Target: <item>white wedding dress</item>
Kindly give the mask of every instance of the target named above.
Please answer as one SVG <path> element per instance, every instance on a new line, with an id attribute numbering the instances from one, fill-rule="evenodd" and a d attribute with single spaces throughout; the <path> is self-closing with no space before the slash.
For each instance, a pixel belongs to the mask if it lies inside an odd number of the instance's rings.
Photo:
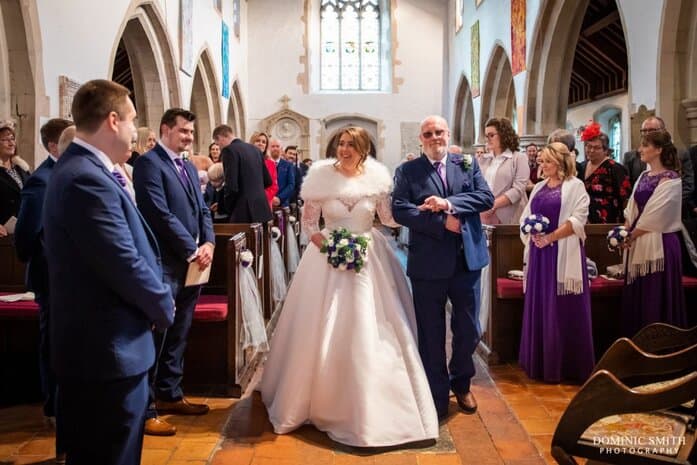
<path id="1" fill-rule="evenodd" d="M 352 446 L 375 447 L 396 445 L 438 437 L 438 420 L 427 380 L 418 352 L 413 303 L 404 273 L 385 238 L 372 227 L 376 211 L 384 224 L 395 226 L 388 203 L 392 177 L 384 166 L 369 158 L 361 175 L 354 178 L 343 177 L 328 161 L 314 164 L 304 182 L 302 196 L 305 201 L 302 225 L 308 237 L 317 232 L 320 212 L 325 222 L 325 232 L 343 227 L 355 233 L 368 233 L 370 237 L 366 265 L 360 272 L 335 270 L 315 245 L 310 243 L 303 255 L 287 295 L 277 326 L 270 343 L 271 351 L 265 364 L 261 387 L 261 393 L 275 431 L 280 434 L 289 432 L 309 422 L 338 442 Z"/>

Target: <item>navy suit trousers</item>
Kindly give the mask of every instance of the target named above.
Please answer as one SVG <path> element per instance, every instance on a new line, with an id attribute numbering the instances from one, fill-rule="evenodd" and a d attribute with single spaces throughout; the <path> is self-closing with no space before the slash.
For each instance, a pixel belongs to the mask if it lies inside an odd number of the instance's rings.
<path id="1" fill-rule="evenodd" d="M 136 376 L 120 379 L 99 381 L 65 378 L 60 378 L 59 410 L 64 419 L 67 460 L 67 465 L 139 465 L 141 459 L 145 413 L 148 395 L 147 372 Z"/>
<path id="2" fill-rule="evenodd" d="M 476 373 L 472 356 L 480 338 L 478 318 L 480 302 L 480 270 L 470 271 L 466 268 L 464 259 L 460 253 L 454 275 L 448 279 L 430 280 L 411 279 L 418 331 L 419 352 L 425 369 L 438 414 L 442 416 L 447 414 L 450 390 L 456 393 L 467 393 L 470 389 L 470 379 Z M 448 367 L 446 365 L 446 351 L 445 347 L 446 325 L 445 305 L 448 297 L 452 304 L 451 328 L 453 337 L 452 342 L 452 356 Z"/>
<path id="3" fill-rule="evenodd" d="M 193 318 L 194 309 L 201 290 L 201 286 L 184 287 L 184 278 L 174 279 L 165 275 L 165 280 L 171 287 L 175 302 L 175 311 L 174 322 L 170 328 L 163 332 L 155 332 L 156 361 L 150 373 L 151 390 L 150 395 L 150 408 L 148 412 L 148 418 L 156 416 L 151 404 L 157 399 L 165 401 L 176 401 L 183 398 L 182 382 L 184 367 L 184 356 L 189 332 Z"/>

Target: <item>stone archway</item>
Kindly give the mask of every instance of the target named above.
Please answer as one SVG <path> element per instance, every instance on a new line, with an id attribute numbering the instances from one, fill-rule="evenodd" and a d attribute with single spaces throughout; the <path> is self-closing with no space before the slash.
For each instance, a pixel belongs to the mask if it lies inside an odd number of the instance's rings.
<path id="1" fill-rule="evenodd" d="M 664 5 L 658 59 L 657 100 L 657 114 L 665 119 L 667 127 L 672 129 L 673 137 L 678 145 L 690 146 L 697 144 L 697 3 L 693 0 L 665 0 Z"/>
<path id="2" fill-rule="evenodd" d="M 15 123 L 17 142 L 17 153 L 31 165 L 36 165 L 37 137 L 39 126 L 39 116 L 48 114 L 48 102 L 44 88 L 42 51 L 41 38 L 35 2 L 26 2 L 18 0 L 1 0 L 0 5 L 0 119 L 12 119 Z"/>
<path id="3" fill-rule="evenodd" d="M 565 126 L 568 104 L 568 91 L 570 83 L 574 54 L 568 51 L 574 50 L 581 28 L 584 15 L 590 0 L 543 0 L 536 20 L 529 58 L 523 123 L 523 127 L 518 129 L 520 134 L 548 134 L 555 129 Z"/>
<path id="4" fill-rule="evenodd" d="M 453 142 L 461 146 L 465 151 L 469 151 L 475 143 L 475 125 L 472 94 L 469 83 L 464 73 L 460 79 L 456 94 L 452 124 Z"/>
<path id="5" fill-rule="evenodd" d="M 238 80 L 235 80 L 232 86 L 232 90 L 230 99 L 228 103 L 228 111 L 227 124 L 232 127 L 235 135 L 241 139 L 245 140 L 246 134 L 246 126 L 245 113 L 240 91 Z"/>
<path id="6" fill-rule="evenodd" d="M 126 86 L 132 91 L 135 105 L 139 116 L 139 125 L 151 127 L 157 133 L 160 119 L 166 109 L 181 105 L 176 62 L 162 16 L 156 4 L 152 2 L 144 2 L 133 7 L 128 13 L 113 52 L 109 74 L 113 80 Z"/>
<path id="7" fill-rule="evenodd" d="M 494 117 L 500 118 L 503 117 L 511 119 L 515 108 L 515 92 L 513 82 L 512 70 L 509 59 L 505 51 L 501 45 L 497 44 L 494 48 L 487 68 L 482 89 L 482 103 L 480 115 L 479 136 L 479 141 L 484 143 L 484 126 L 487 120 Z"/>
<path id="8" fill-rule="evenodd" d="M 359 126 L 366 130 L 370 136 L 372 145 L 370 154 L 379 159 L 383 156 L 384 147 L 383 126 L 381 122 L 361 114 L 335 114 L 327 117 L 321 120 L 322 130 L 320 156 L 326 158 L 328 154 L 333 154 L 335 137 L 338 130 L 347 126 Z"/>
<path id="9" fill-rule="evenodd" d="M 210 51 L 206 48 L 201 53 L 195 70 L 191 95 L 190 110 L 196 114 L 194 148 L 194 152 L 205 152 L 212 139 L 212 132 L 215 126 L 222 120 L 219 95 L 220 95 L 220 88 L 218 84 L 212 58 Z"/>

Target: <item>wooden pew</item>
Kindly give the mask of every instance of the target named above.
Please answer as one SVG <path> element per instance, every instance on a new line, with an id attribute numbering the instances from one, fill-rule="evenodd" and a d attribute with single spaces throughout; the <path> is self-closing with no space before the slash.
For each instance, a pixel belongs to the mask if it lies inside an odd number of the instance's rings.
<path id="1" fill-rule="evenodd" d="M 39 339 L 38 306 L 33 300 L 13 303 L 0 303 L 0 381 L 0 406 L 21 403 L 38 401 L 42 398 L 40 386 L 38 352 Z M 25 265 L 17 259 L 13 236 L 0 237 L 0 292 L 13 294 L 25 292 Z"/>
<path id="2" fill-rule="evenodd" d="M 187 392 L 202 393 L 237 397 L 241 396 L 240 375 L 244 362 L 243 353 L 238 349 L 241 324 L 241 312 L 239 288 L 239 255 L 247 246 L 245 233 L 235 233 L 226 224 L 216 225 L 216 245 L 209 283 L 204 287 L 205 293 L 199 298 L 188 340 L 185 361 L 184 387 Z"/>
<path id="3" fill-rule="evenodd" d="M 493 230 L 490 243 L 490 249 L 492 280 L 490 288 L 492 305 L 489 320 L 479 347 L 479 352 L 490 365 L 517 360 L 522 324 L 524 297 L 522 290 L 522 282 L 509 280 L 506 273 L 510 270 L 523 270 L 523 245 L 520 238 L 518 225 L 498 225 Z M 619 313 L 621 306 L 622 281 L 608 281 L 598 277 L 591 284 L 591 305 L 595 354 L 602 354 L 619 335 Z M 586 225 L 587 240 L 585 244 L 587 257 L 596 263 L 599 274 L 604 274 L 608 265 L 621 263 L 622 259 L 616 252 L 610 252 L 607 247 L 606 237 L 609 230 L 616 225 Z"/>

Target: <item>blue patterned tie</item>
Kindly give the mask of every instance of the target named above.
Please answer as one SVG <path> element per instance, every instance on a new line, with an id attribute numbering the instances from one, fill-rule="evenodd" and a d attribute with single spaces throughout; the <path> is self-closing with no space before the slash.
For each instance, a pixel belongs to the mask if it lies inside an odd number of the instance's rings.
<path id="1" fill-rule="evenodd" d="M 122 187 L 125 188 L 127 184 L 126 178 L 122 175 L 122 173 L 115 168 L 112 172 L 112 174 Z"/>

